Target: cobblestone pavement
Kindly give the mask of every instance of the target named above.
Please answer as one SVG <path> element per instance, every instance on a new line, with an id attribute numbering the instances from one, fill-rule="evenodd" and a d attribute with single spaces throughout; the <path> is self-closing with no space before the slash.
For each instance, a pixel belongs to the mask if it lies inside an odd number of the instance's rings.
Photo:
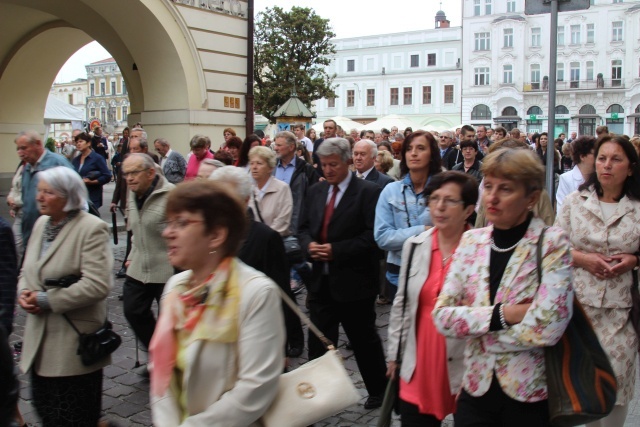
<path id="1" fill-rule="evenodd" d="M 124 426 L 140 427 L 152 425 L 148 400 L 149 380 L 140 375 L 142 367 L 136 368 L 136 345 L 134 336 L 125 319 L 122 310 L 122 303 L 117 299 L 121 292 L 123 279 L 115 279 L 114 287 L 108 299 L 109 319 L 123 339 L 123 344 L 113 355 L 113 363 L 104 369 L 103 394 L 102 406 L 105 418 Z M 362 406 L 367 395 L 352 352 L 345 349 L 346 338 L 342 332 L 340 339 L 339 348 L 345 359 L 345 365 L 362 397 L 360 402 L 341 413 L 315 424 L 316 427 L 333 426 L 376 426 L 379 410 L 366 410 Z M 41 425 L 30 401 L 31 395 L 28 377 L 23 374 L 19 407 L 29 426 Z M 629 414 L 625 427 L 640 427 L 640 379 L 636 383 L 636 397 L 629 406 Z M 385 343 L 389 316 L 390 305 L 377 306 L 379 332 Z M 17 310 L 15 331 L 11 338 L 12 343 L 20 341 L 26 316 L 22 310 Z M 120 268 L 124 254 L 124 233 L 120 233 L 120 245 L 113 248 L 116 260 L 114 274 Z M 307 361 L 306 350 L 300 359 L 293 359 L 293 368 Z M 142 364 L 146 363 L 147 353 L 139 350 L 139 359 Z M 304 293 L 298 296 L 298 301 L 304 311 Z M 453 426 L 453 422 L 449 418 L 442 424 L 446 427 Z M 392 425 L 396 427 L 400 425 L 399 420 L 395 419 Z"/>

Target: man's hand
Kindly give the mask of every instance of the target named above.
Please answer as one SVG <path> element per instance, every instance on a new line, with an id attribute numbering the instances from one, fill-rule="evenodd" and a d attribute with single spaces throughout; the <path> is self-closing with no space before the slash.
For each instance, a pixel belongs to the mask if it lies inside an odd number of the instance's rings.
<path id="1" fill-rule="evenodd" d="M 325 262 L 333 259 L 332 249 L 331 244 L 319 244 L 315 242 L 311 242 L 308 247 L 308 251 L 312 259 Z"/>

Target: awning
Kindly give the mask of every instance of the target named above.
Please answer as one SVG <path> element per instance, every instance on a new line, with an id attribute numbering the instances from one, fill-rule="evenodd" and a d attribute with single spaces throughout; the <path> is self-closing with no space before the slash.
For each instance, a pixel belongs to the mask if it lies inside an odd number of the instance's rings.
<path id="1" fill-rule="evenodd" d="M 580 119 L 593 118 L 601 118 L 601 116 L 597 114 L 578 114 L 570 117 L 573 119 L 576 118 Z"/>
<path id="2" fill-rule="evenodd" d="M 495 122 L 509 122 L 520 121 L 523 119 L 519 116 L 496 116 L 498 117 L 494 117 L 493 120 Z"/>
<path id="3" fill-rule="evenodd" d="M 640 113 L 634 113 L 626 115 L 627 118 L 636 118 L 640 117 Z"/>

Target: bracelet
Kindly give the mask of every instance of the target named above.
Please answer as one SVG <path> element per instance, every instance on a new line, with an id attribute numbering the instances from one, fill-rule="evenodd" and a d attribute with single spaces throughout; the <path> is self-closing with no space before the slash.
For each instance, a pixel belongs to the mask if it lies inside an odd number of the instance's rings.
<path id="1" fill-rule="evenodd" d="M 500 304 L 499 311 L 499 318 L 501 325 L 503 329 L 507 329 L 510 327 L 509 326 L 505 319 L 504 312 L 504 306 L 501 302 Z"/>

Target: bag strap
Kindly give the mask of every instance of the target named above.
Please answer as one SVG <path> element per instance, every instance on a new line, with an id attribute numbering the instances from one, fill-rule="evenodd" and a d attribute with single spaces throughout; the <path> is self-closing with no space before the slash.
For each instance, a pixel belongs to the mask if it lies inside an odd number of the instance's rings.
<path id="1" fill-rule="evenodd" d="M 325 346 L 329 350 L 336 350 L 335 346 L 310 320 L 300 309 L 296 303 L 279 287 L 280 295 L 283 300 L 300 319 L 313 333 Z"/>
<path id="2" fill-rule="evenodd" d="M 399 340 L 396 357 L 396 363 L 400 364 L 402 356 L 402 339 L 404 331 L 404 322 L 406 310 L 407 296 L 409 277 L 409 273 L 412 263 L 412 261 L 417 244 L 413 243 L 411 247 L 408 260 L 407 267 L 405 271 L 404 294 L 402 308 L 401 327 Z"/>
<path id="3" fill-rule="evenodd" d="M 255 196 L 255 193 L 252 194 L 253 197 L 254 205 L 256 209 L 256 212 L 260 220 L 260 222 L 264 223 L 265 222 L 261 214 L 260 208 L 259 207 L 258 202 Z"/>
<path id="4" fill-rule="evenodd" d="M 536 268 L 538 280 L 538 286 L 540 286 L 542 277 L 542 248 L 543 240 L 546 230 L 550 227 L 544 227 L 541 233 L 537 243 L 536 256 L 536 264 L 537 262 Z"/>

